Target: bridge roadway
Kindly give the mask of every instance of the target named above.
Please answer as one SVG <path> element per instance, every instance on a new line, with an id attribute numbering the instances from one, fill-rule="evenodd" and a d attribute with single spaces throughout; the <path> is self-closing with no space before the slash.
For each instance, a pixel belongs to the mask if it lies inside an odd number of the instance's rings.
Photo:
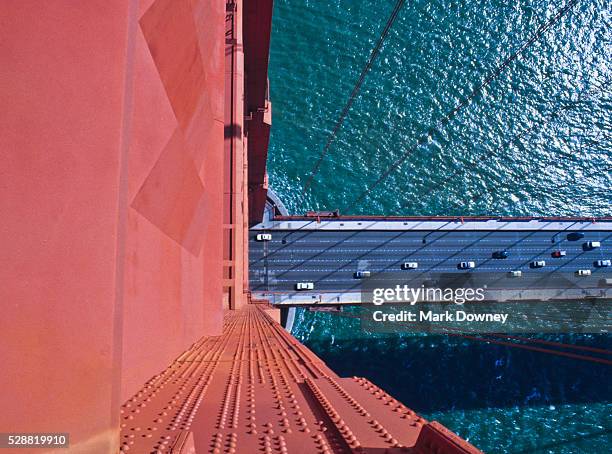
<path id="1" fill-rule="evenodd" d="M 296 282 L 314 282 L 315 292 L 342 292 L 359 291 L 359 280 L 354 278 L 354 272 L 360 270 L 398 272 L 402 262 L 418 262 L 418 272 L 460 272 L 456 265 L 461 261 L 474 261 L 477 267 L 469 272 L 507 272 L 519 269 L 524 273 L 574 272 L 579 269 L 590 269 L 594 276 L 611 277 L 611 268 L 594 268 L 594 260 L 612 259 L 612 223 L 560 223 L 551 230 L 551 223 L 527 225 L 523 223 L 497 223 L 494 230 L 490 230 L 491 222 L 471 226 L 440 223 L 427 230 L 422 230 L 423 223 L 397 223 L 393 226 L 371 223 L 363 230 L 351 230 L 356 225 L 337 221 L 320 223 L 309 221 L 305 223 L 292 223 L 297 229 L 286 228 L 289 224 L 272 223 L 260 224 L 250 231 L 250 283 L 252 292 L 295 293 Z M 569 231 L 582 231 L 586 237 L 578 241 L 567 241 L 566 236 Z M 582 249 L 585 241 L 601 241 L 601 248 L 589 251 Z M 510 254 L 507 259 L 493 259 L 492 252 L 506 249 Z M 546 267 L 532 270 L 528 264 L 535 260 L 546 260 Z M 272 234 L 272 241 L 255 241 L 256 234 L 265 232 Z M 552 258 L 550 254 L 557 249 L 568 251 L 565 258 Z M 408 269 L 405 273 L 414 273 Z"/>

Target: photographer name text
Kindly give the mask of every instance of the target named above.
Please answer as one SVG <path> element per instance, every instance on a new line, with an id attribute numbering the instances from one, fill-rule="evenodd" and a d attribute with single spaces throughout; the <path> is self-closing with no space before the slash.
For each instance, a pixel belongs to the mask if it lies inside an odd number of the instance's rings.
<path id="1" fill-rule="evenodd" d="M 375 322 L 470 322 L 493 322 L 505 324 L 508 318 L 508 313 L 471 313 L 460 310 L 452 311 L 437 312 L 429 310 L 421 310 L 417 312 L 405 311 L 387 313 L 381 310 L 377 310 L 372 313 L 372 317 Z"/>

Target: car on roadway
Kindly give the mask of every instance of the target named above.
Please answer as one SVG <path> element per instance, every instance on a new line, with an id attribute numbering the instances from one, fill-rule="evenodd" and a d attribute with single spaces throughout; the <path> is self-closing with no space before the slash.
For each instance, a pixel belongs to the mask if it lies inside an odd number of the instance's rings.
<path id="1" fill-rule="evenodd" d="M 572 233 L 568 233 L 566 237 L 568 241 L 577 241 L 585 237 L 584 233 L 580 232 L 570 232 Z"/>
<path id="2" fill-rule="evenodd" d="M 405 262 L 401 264 L 401 269 L 406 270 L 417 269 L 418 267 L 418 262 Z"/>
<path id="3" fill-rule="evenodd" d="M 543 260 L 542 260 L 531 261 L 530 266 L 532 268 L 542 268 L 546 266 L 546 262 Z"/>
<path id="4" fill-rule="evenodd" d="M 601 243 L 598 241 L 588 241 L 583 244 L 583 249 L 586 250 L 591 250 L 602 247 L 601 246 Z"/>
<path id="5" fill-rule="evenodd" d="M 581 269 L 579 270 L 578 270 L 574 273 L 578 276 L 590 276 L 591 274 L 591 270 L 589 269 Z"/>
<path id="6" fill-rule="evenodd" d="M 593 263 L 595 267 L 599 268 L 603 267 L 607 267 L 612 266 L 612 261 L 608 259 L 606 260 L 597 260 Z"/>
<path id="7" fill-rule="evenodd" d="M 361 270 L 363 271 L 357 271 L 354 273 L 354 277 L 355 279 L 359 279 L 366 278 L 371 276 L 371 272 L 366 270 Z"/>
<path id="8" fill-rule="evenodd" d="M 475 262 L 473 261 L 462 261 L 457 265 L 458 269 L 471 269 L 475 268 Z"/>
<path id="9" fill-rule="evenodd" d="M 551 253 L 551 257 L 556 258 L 558 258 L 565 257 L 567 253 L 565 250 L 556 250 Z"/>
<path id="10" fill-rule="evenodd" d="M 497 259 L 507 259 L 509 256 L 509 252 L 505 250 L 501 250 L 499 251 L 494 251 L 492 254 L 492 258 Z"/>
<path id="11" fill-rule="evenodd" d="M 261 233 L 256 235 L 256 241 L 268 241 L 272 240 L 272 235 L 269 233 Z"/>
<path id="12" fill-rule="evenodd" d="M 509 277 L 515 278 L 519 278 L 522 277 L 522 271 L 518 270 L 513 270 L 508 273 Z"/>
<path id="13" fill-rule="evenodd" d="M 310 282 L 298 282 L 295 287 L 297 288 L 295 289 L 299 291 L 304 290 L 314 290 L 314 283 Z"/>

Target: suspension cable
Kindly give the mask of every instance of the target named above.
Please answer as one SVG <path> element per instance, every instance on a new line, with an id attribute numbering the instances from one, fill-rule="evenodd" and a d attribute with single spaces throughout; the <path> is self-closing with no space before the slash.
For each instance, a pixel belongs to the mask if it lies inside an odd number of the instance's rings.
<path id="1" fill-rule="evenodd" d="M 376 44 L 372 50 L 367 63 L 363 68 L 359 77 L 353 88 L 351 93 L 340 115 L 337 120 L 333 129 L 328 136 L 326 143 L 305 184 L 302 191 L 302 202 L 310 186 L 331 146 L 335 140 L 338 132 L 348 114 L 350 109 L 356 98 L 364 81 L 366 76 L 380 52 L 383 44 L 405 1 L 406 0 L 397 0 L 394 8 Z"/>
<path id="2" fill-rule="evenodd" d="M 499 337 L 531 343 L 535 343 L 540 344 L 562 348 L 579 350 L 586 351 L 593 353 L 597 353 L 605 355 L 612 355 L 612 351 L 610 350 L 587 346 L 582 345 L 570 344 L 559 342 L 535 338 L 528 338 L 514 335 L 510 335 L 501 333 L 488 333 L 487 336 Z"/>
<path id="3" fill-rule="evenodd" d="M 480 94 L 483 89 L 489 85 L 503 73 L 508 68 L 511 63 L 523 54 L 526 49 L 541 38 L 544 34 L 561 20 L 580 0 L 569 0 L 565 6 L 558 10 L 556 14 L 545 23 L 540 25 L 531 37 L 506 59 L 479 84 L 471 91 L 469 95 L 458 103 L 455 107 L 436 122 L 434 126 L 429 128 L 426 134 L 423 135 L 407 150 L 386 169 L 370 187 L 365 189 L 354 201 L 352 205 L 356 205 L 361 202 L 381 183 L 409 157 L 421 145 L 425 143 L 431 138 L 433 138 L 434 131 L 444 126 L 455 117 L 458 112 Z"/>
<path id="4" fill-rule="evenodd" d="M 612 365 L 612 361 L 607 359 L 598 357 L 540 347 L 532 345 L 527 345 L 532 343 L 541 344 L 560 348 L 580 350 L 607 355 L 611 355 L 612 351 L 588 346 L 584 346 L 544 340 L 545 339 L 529 338 L 498 333 L 491 333 L 483 334 L 478 336 L 461 333 L 460 330 L 451 328 L 447 326 L 443 328 L 447 331 L 440 333 L 448 336 L 459 337 L 470 340 L 533 351 L 552 355 L 559 356 L 601 364 Z M 359 315 L 336 313 L 333 314 L 342 317 L 359 319 Z M 516 340 L 524 343 L 511 342 L 510 340 Z M 502 338 L 500 340 L 492 339 L 490 337 Z"/>
<path id="5" fill-rule="evenodd" d="M 456 333 L 446 333 L 450 336 L 453 336 L 499 345 L 511 347 L 555 355 L 556 356 L 562 356 L 574 359 L 609 365 L 612 365 L 612 361 L 602 358 L 562 351 L 554 350 L 528 345 L 498 340 L 488 338 Z"/>

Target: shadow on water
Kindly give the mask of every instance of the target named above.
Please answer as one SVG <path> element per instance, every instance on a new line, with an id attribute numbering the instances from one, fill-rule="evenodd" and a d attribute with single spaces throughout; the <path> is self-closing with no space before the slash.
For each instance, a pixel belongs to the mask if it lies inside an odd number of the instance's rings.
<path id="1" fill-rule="evenodd" d="M 568 447 L 566 445 L 577 442 L 596 439 L 612 434 L 612 430 L 602 430 L 591 433 L 583 434 L 556 442 L 550 443 L 537 447 L 529 447 L 529 448 L 512 451 L 510 454 L 521 454 L 544 453 L 548 453 L 551 449 Z"/>
<path id="2" fill-rule="evenodd" d="M 364 376 L 416 411 L 423 414 L 455 410 L 591 403 L 612 401 L 612 387 L 609 381 L 611 366 L 496 345 L 438 335 L 420 336 L 397 335 L 383 338 L 334 339 L 324 338 L 306 340 L 306 345 L 314 351 L 340 376 Z M 596 335 L 580 341 L 585 345 L 611 350 L 612 343 L 608 335 Z"/>

